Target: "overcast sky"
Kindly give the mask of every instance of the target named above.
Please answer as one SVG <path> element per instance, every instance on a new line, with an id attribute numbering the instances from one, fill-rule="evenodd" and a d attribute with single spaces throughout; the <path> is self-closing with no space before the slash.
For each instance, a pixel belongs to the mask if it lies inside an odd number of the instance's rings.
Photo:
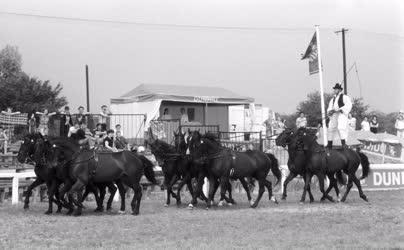
<path id="1" fill-rule="evenodd" d="M 300 61 L 300 54 L 304 52 L 314 32 L 314 24 L 320 25 L 320 29 L 325 89 L 329 91 L 334 84 L 342 79 L 342 53 L 341 36 L 333 32 L 343 27 L 350 29 L 346 36 L 347 68 L 356 62 L 358 74 L 353 69 L 348 76 L 348 92 L 353 97 L 362 96 L 371 108 L 387 112 L 392 112 L 404 107 L 404 1 L 375 0 L 371 1 L 293 0 L 272 1 L 266 0 L 203 0 L 198 1 L 186 0 L 124 0 L 104 1 L 2 0 L 0 5 L 1 49 L 7 44 L 16 45 L 23 57 L 23 70 L 32 76 L 64 85 L 63 92 L 72 108 L 86 104 L 84 64 L 88 64 L 90 68 L 91 111 L 98 111 L 101 104 L 108 103 L 110 98 L 118 97 L 142 83 L 218 86 L 224 87 L 242 95 L 248 96 L 276 111 L 285 113 L 294 112 L 299 101 L 304 100 L 307 94 L 319 88 L 318 75 L 308 76 L 308 61 Z M 60 19 L 6 14 L 4 12 L 22 13 L 45 16 L 75 18 L 83 20 Z M 90 20 L 120 21 L 116 22 L 87 21 Z"/>

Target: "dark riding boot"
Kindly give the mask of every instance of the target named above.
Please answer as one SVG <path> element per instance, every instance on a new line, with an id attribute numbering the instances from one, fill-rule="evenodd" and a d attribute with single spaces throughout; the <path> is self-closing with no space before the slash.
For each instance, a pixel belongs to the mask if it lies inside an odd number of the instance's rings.
<path id="1" fill-rule="evenodd" d="M 343 149 L 347 149 L 348 147 L 346 144 L 346 140 L 345 139 L 341 139 L 342 150 Z"/>
<path id="2" fill-rule="evenodd" d="M 326 152 L 327 156 L 330 156 L 330 152 L 332 149 L 332 147 L 333 141 L 328 141 L 327 147 L 326 148 Z"/>

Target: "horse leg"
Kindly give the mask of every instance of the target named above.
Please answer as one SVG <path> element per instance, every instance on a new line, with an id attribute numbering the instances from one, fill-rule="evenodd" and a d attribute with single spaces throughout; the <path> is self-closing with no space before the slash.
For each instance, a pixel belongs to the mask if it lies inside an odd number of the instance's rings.
<path id="1" fill-rule="evenodd" d="M 77 206 L 77 208 L 74 212 L 74 215 L 77 216 L 81 215 L 82 211 L 82 206 L 81 202 L 82 194 L 82 188 L 86 185 L 79 179 L 78 178 L 75 184 L 74 184 L 69 192 L 69 195 L 73 195 L 75 192 L 77 196 L 77 199 L 74 199 L 74 197 L 72 197 L 73 201 Z"/>
<path id="2" fill-rule="evenodd" d="M 29 207 L 29 201 L 30 197 L 32 194 L 32 190 L 38 186 L 44 183 L 45 181 L 41 179 L 37 178 L 28 188 L 26 192 L 24 203 L 24 209 L 28 209 Z"/>
<path id="3" fill-rule="evenodd" d="M 317 175 L 319 182 L 319 186 L 320 190 L 324 197 L 328 199 L 329 201 L 334 202 L 335 202 L 333 198 L 326 193 L 325 194 L 324 185 L 324 181 L 325 175 L 322 173 L 321 173 L 317 174 Z"/>
<path id="4" fill-rule="evenodd" d="M 360 198 L 361 198 L 365 201 L 368 202 L 368 200 L 366 196 L 363 192 L 360 182 L 356 176 L 354 174 L 353 176 L 353 181 L 355 184 L 357 186 Z"/>
<path id="5" fill-rule="evenodd" d="M 116 193 L 117 189 L 117 187 L 115 187 L 115 185 L 111 182 L 112 183 L 108 183 L 107 185 L 110 195 L 110 196 L 107 202 L 107 211 L 110 211 L 112 207 L 112 205 L 113 199 Z M 104 195 L 105 197 L 105 193 L 104 191 Z M 102 199 L 103 200 L 104 196 Z"/>
<path id="6" fill-rule="evenodd" d="M 226 192 L 228 189 L 228 185 L 229 179 L 225 177 L 221 177 L 220 180 L 220 189 L 221 187 L 220 194 L 220 199 L 218 205 L 219 206 L 223 206 L 223 201 L 224 199 L 227 203 L 228 201 L 228 200 L 225 196 Z"/>
<path id="7" fill-rule="evenodd" d="M 312 176 L 312 174 L 308 172 L 306 172 L 305 175 L 305 179 L 304 179 L 305 181 L 304 182 L 305 184 L 302 195 L 300 202 L 300 203 L 304 203 L 306 195 L 306 191 L 310 189 L 310 184 Z"/>
<path id="8" fill-rule="evenodd" d="M 334 174 L 327 174 L 329 181 L 329 185 L 326 191 L 325 190 L 325 195 L 322 196 L 320 200 L 323 201 L 326 199 L 326 195 L 328 195 L 328 194 L 331 190 L 333 188 L 335 189 L 337 197 L 339 197 L 339 190 L 337 186 L 336 188 L 336 181 L 333 175 Z"/>
<path id="9" fill-rule="evenodd" d="M 186 183 L 190 191 L 192 196 L 193 194 L 192 189 L 192 185 L 189 185 L 190 180 L 190 176 L 187 174 L 183 179 L 178 185 L 177 189 L 177 193 L 176 195 L 177 197 L 176 202 L 177 206 L 180 206 L 181 204 L 181 194 L 180 196 L 181 190 Z"/>
<path id="10" fill-rule="evenodd" d="M 57 213 L 61 213 L 61 211 L 63 207 L 63 205 L 59 198 L 60 194 L 59 196 L 59 187 L 60 183 L 56 181 L 55 180 L 56 184 L 55 195 L 55 199 L 56 199 L 58 203 L 57 204 L 58 208 L 56 212 Z"/>
<path id="11" fill-rule="evenodd" d="M 118 188 L 121 199 L 121 205 L 119 213 L 125 213 L 125 208 L 126 210 L 125 205 L 126 207 L 125 202 L 125 195 L 126 191 L 124 186 L 120 180 L 119 180 L 115 182 Z"/>
<path id="12" fill-rule="evenodd" d="M 49 203 L 48 210 L 44 213 L 47 214 L 52 214 L 53 210 L 53 206 L 54 198 L 53 198 L 55 194 L 55 190 L 57 187 L 56 182 L 54 181 L 49 182 L 51 183 L 47 183 L 48 193 L 48 205 Z"/>
<path id="13" fill-rule="evenodd" d="M 341 202 L 345 202 L 348 194 L 353 185 L 353 179 L 352 175 L 349 175 L 348 180 L 347 187 L 345 192 L 341 200 Z"/>
<path id="14" fill-rule="evenodd" d="M 216 192 L 215 188 L 217 184 L 217 179 L 215 178 L 209 178 L 209 193 L 207 203 L 207 208 L 210 208 L 213 202 L 214 194 L 215 196 L 215 190 Z"/>
<path id="15" fill-rule="evenodd" d="M 310 203 L 314 202 L 314 198 L 312 192 L 311 191 L 311 187 L 310 182 L 307 189 L 307 193 L 309 194 Z M 310 181 L 311 183 L 311 180 Z"/>
<path id="16" fill-rule="evenodd" d="M 259 189 L 257 198 L 253 205 L 251 205 L 251 208 L 256 208 L 265 190 L 265 182 L 262 178 L 261 180 L 258 180 L 259 185 Z"/>
<path id="17" fill-rule="evenodd" d="M 243 187 L 246 192 L 248 200 L 251 206 L 253 203 L 250 192 L 248 185 L 248 184 L 244 178 L 240 178 L 239 180 Z"/>
<path id="18" fill-rule="evenodd" d="M 291 171 L 285 180 L 283 184 L 283 191 L 282 198 L 280 199 L 285 200 L 286 200 L 287 194 L 287 186 L 290 181 L 294 179 L 294 178 L 298 175 L 292 172 Z"/>
<path id="19" fill-rule="evenodd" d="M 87 187 L 85 187 L 85 191 L 82 197 L 81 203 L 82 202 L 84 202 L 86 198 L 87 198 L 89 194 L 92 190 L 90 190 L 91 188 L 90 189 L 87 185 Z"/>
<path id="20" fill-rule="evenodd" d="M 102 212 L 104 211 L 104 207 L 103 204 L 106 192 L 106 185 L 101 184 L 97 186 L 96 185 L 92 185 L 92 187 L 94 190 L 94 195 L 96 199 L 97 207 L 94 211 L 95 212 Z M 99 197 L 98 194 L 98 190 L 99 192 Z"/>
<path id="21" fill-rule="evenodd" d="M 269 195 L 269 200 L 271 200 L 276 204 L 278 204 L 278 201 L 277 201 L 275 196 L 273 195 L 272 188 L 272 183 L 268 180 L 265 179 L 265 186 L 267 187 Z"/>
<path id="22" fill-rule="evenodd" d="M 134 215 L 138 215 L 139 213 L 140 205 L 142 194 L 142 188 L 140 184 L 138 184 L 133 187 L 134 193 L 134 195 L 131 203 L 132 209 L 132 214 Z"/>

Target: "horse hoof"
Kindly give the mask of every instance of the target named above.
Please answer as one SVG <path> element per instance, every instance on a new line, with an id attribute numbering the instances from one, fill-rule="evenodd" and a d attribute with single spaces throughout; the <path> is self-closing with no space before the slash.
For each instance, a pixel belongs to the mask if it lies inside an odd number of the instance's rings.
<path id="1" fill-rule="evenodd" d="M 60 214 L 62 212 L 60 208 L 60 211 L 59 208 L 56 212 L 56 214 Z"/>
<path id="2" fill-rule="evenodd" d="M 369 201 L 365 195 L 362 197 L 361 197 L 364 201 L 369 202 Z"/>
<path id="3" fill-rule="evenodd" d="M 256 202 L 254 200 L 250 200 L 250 206 L 254 206 L 252 205 Z"/>
<path id="4" fill-rule="evenodd" d="M 24 205 L 23 209 L 24 207 L 24 210 L 28 210 L 29 209 L 29 205 L 25 204 L 27 205 Z"/>
<path id="5" fill-rule="evenodd" d="M 193 204 L 189 204 L 188 207 L 188 209 L 192 210 L 194 208 Z"/>
<path id="6" fill-rule="evenodd" d="M 282 196 L 281 199 L 282 200 L 286 200 L 286 196 Z"/>
<path id="7" fill-rule="evenodd" d="M 310 203 L 313 203 L 314 201 L 314 199 L 310 199 Z"/>
<path id="8" fill-rule="evenodd" d="M 178 206 L 182 205 L 181 204 L 181 201 L 177 201 L 176 204 Z"/>
<path id="9" fill-rule="evenodd" d="M 77 217 L 77 216 L 81 216 L 82 213 L 80 212 L 76 212 L 78 211 L 74 212 L 74 214 L 73 215 Z"/>
<path id="10" fill-rule="evenodd" d="M 257 204 L 253 203 L 255 204 L 250 205 L 251 208 L 256 208 L 257 206 Z"/>
<path id="11" fill-rule="evenodd" d="M 223 200 L 218 203 L 218 207 L 223 207 L 224 205 L 224 201 Z"/>
<path id="12" fill-rule="evenodd" d="M 52 214 L 52 211 L 47 211 L 43 214 L 48 215 Z"/>
<path id="13" fill-rule="evenodd" d="M 106 211 L 109 212 L 112 210 L 112 207 L 107 207 Z"/>
<path id="14" fill-rule="evenodd" d="M 67 215 L 72 215 L 73 214 L 73 210 L 69 210 L 66 214 Z"/>
<path id="15" fill-rule="evenodd" d="M 228 203 L 228 206 L 233 206 L 233 203 Z"/>
<path id="16" fill-rule="evenodd" d="M 164 204 L 164 207 L 168 207 L 170 205 L 168 204 Z"/>
<path id="17" fill-rule="evenodd" d="M 132 215 L 137 216 L 139 215 L 139 212 L 135 212 L 137 211 L 133 212 L 132 211 Z"/>
<path id="18" fill-rule="evenodd" d="M 125 214 L 125 211 L 120 210 L 119 209 L 118 214 L 122 215 Z"/>
<path id="19" fill-rule="evenodd" d="M 304 202 L 302 201 L 299 202 L 300 205 L 304 205 Z"/>
<path id="20" fill-rule="evenodd" d="M 271 202 L 272 201 L 276 204 L 278 204 L 278 202 L 275 196 L 272 196 L 271 198 Z"/>

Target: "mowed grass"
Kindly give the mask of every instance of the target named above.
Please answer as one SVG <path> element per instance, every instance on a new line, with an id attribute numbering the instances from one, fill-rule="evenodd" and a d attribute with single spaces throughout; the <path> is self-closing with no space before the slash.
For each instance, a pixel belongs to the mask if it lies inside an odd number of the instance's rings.
<path id="1" fill-rule="evenodd" d="M 94 202 L 85 202 L 86 208 L 82 217 L 67 216 L 62 214 L 44 215 L 48 203 L 33 203 L 29 211 L 24 211 L 21 205 L 13 206 L 9 203 L 0 204 L 0 249 L 37 249 L 49 248 L 66 249 L 93 249 L 98 248 L 109 249 L 245 249 L 314 248 L 318 249 L 335 248 L 404 248 L 404 190 L 396 191 L 366 192 L 371 202 L 367 203 L 360 199 L 355 191 L 351 192 L 346 203 L 317 202 L 299 205 L 300 192 L 290 191 L 287 201 L 281 201 L 278 205 L 269 201 L 266 192 L 257 209 L 250 209 L 245 194 L 235 194 L 236 206 L 214 207 L 208 211 L 202 203 L 193 210 L 188 210 L 185 204 L 178 208 L 174 204 L 167 208 L 163 207 L 164 195 L 161 191 L 152 193 L 149 198 L 143 197 L 140 216 L 134 216 L 129 213 L 122 215 L 116 214 L 120 203 L 114 203 L 114 212 L 98 214 L 91 211 L 95 208 Z M 184 202 L 189 201 L 189 196 L 184 194 Z M 316 190 L 314 198 L 319 199 L 320 195 Z"/>

